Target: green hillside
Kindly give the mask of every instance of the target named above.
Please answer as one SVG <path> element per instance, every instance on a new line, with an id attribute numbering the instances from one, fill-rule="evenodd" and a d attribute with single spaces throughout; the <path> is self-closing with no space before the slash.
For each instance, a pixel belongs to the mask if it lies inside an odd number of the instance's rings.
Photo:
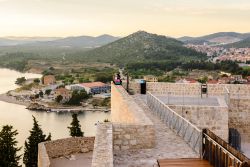
<path id="1" fill-rule="evenodd" d="M 143 31 L 140 31 L 101 47 L 87 50 L 87 49 L 66 48 L 48 47 L 32 47 L 22 46 L 0 47 L 0 66 L 10 68 L 16 69 L 22 71 L 27 69 L 28 60 L 43 61 L 44 63 L 48 62 L 52 63 L 54 61 L 58 63 L 62 62 L 74 64 L 79 63 L 97 62 L 104 63 L 110 63 L 125 66 L 129 64 L 137 65 L 139 63 L 143 66 L 161 67 L 161 69 L 166 69 L 173 65 L 177 66 L 178 64 L 192 60 L 202 60 L 207 59 L 205 55 L 194 50 L 184 47 L 182 42 L 172 38 L 167 38 L 166 36 L 162 36 L 148 33 Z"/>
<path id="2" fill-rule="evenodd" d="M 167 37 L 149 33 L 142 31 L 140 31 L 133 34 L 112 43 L 93 50 L 88 51 L 81 54 L 72 55 L 72 59 L 77 59 L 81 61 L 90 61 L 105 62 L 119 64 L 141 62 L 164 61 L 179 61 L 179 60 L 183 61 L 197 59 L 204 59 L 206 56 L 191 49 L 189 49 L 184 47 L 182 42 L 172 38 L 167 38 Z"/>

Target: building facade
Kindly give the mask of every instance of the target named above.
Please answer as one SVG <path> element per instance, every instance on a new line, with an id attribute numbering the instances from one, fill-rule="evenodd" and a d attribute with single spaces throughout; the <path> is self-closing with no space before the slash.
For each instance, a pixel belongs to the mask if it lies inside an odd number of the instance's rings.
<path id="1" fill-rule="evenodd" d="M 46 85 L 51 85 L 56 83 L 56 80 L 54 75 L 47 75 L 43 77 L 43 84 Z"/>

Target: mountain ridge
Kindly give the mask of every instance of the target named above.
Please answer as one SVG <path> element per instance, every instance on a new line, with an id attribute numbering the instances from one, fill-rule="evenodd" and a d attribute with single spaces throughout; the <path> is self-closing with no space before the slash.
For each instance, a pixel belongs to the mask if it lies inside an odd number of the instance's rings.
<path id="1" fill-rule="evenodd" d="M 44 46 L 63 47 L 90 47 L 88 48 L 101 46 L 119 39 L 119 37 L 115 37 L 107 34 L 104 34 L 96 37 L 88 36 L 74 36 L 63 38 L 55 37 L 37 37 L 39 38 L 33 37 L 20 37 L 24 39 L 22 41 L 20 38 L 20 40 L 15 37 L 12 37 L 12 39 L 4 38 L 0 38 L 0 46 L 15 46 L 19 47 L 26 46 L 37 46 L 35 47 Z"/>
<path id="2" fill-rule="evenodd" d="M 217 43 L 226 44 L 231 43 L 238 42 L 247 38 L 250 37 L 250 33 L 246 33 L 228 32 L 219 32 L 215 33 L 198 37 L 193 37 L 185 36 L 178 38 L 177 39 L 183 42 L 188 43 L 195 44 L 212 43 Z"/>
<path id="3" fill-rule="evenodd" d="M 171 59 L 192 58 L 202 56 L 202 54 L 195 51 L 187 48 L 183 46 L 183 42 L 176 40 L 177 39 L 167 37 L 163 35 L 152 34 L 145 31 L 139 31 L 125 37 L 101 47 L 90 50 L 83 53 L 78 58 L 79 60 L 86 59 L 92 61 L 96 61 L 112 63 L 121 63 L 119 64 L 133 62 L 156 61 L 166 61 Z"/>

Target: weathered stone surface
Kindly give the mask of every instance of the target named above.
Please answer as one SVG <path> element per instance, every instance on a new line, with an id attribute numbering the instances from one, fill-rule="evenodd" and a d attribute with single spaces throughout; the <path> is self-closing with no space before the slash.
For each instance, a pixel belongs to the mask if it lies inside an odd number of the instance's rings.
<path id="1" fill-rule="evenodd" d="M 144 149 L 153 148 L 155 145 L 155 132 L 153 124 L 149 118 L 145 114 L 142 108 L 135 102 L 134 98 L 129 95 L 121 86 L 116 86 L 112 85 L 111 94 L 112 92 L 111 101 L 112 101 L 111 106 L 111 114 L 113 125 L 113 139 L 114 149 L 117 150 Z M 147 136 L 147 140 L 145 140 L 145 136 Z"/>
<path id="2" fill-rule="evenodd" d="M 68 138 L 50 141 L 48 142 L 44 142 L 39 144 L 38 157 L 38 167 L 49 167 L 50 165 L 50 159 L 56 158 L 64 156 L 67 156 L 71 154 L 80 153 L 86 153 L 94 150 L 94 143 L 95 137 L 70 137 L 72 138 Z"/>
<path id="3" fill-rule="evenodd" d="M 92 167 L 113 167 L 113 139 L 112 124 L 110 123 L 106 123 L 102 124 L 98 124 L 97 129 L 95 142 L 94 146 L 94 150 L 92 160 Z M 115 149 L 117 149 L 116 146 Z"/>
<path id="4" fill-rule="evenodd" d="M 194 106 L 184 105 L 186 106 L 180 105 L 169 105 L 169 107 L 182 116 L 201 129 L 207 128 L 209 129 L 226 141 L 228 141 L 228 107 L 206 106 Z"/>
<path id="5" fill-rule="evenodd" d="M 118 86 L 112 85 L 111 92 L 111 102 L 112 100 L 111 107 L 111 118 L 113 123 L 128 124 L 147 125 L 152 125 L 152 122 L 150 121 L 148 117 L 146 117 L 141 107 L 137 105 L 133 98 L 129 95 L 128 94 L 122 86 Z"/>
<path id="6" fill-rule="evenodd" d="M 147 91 L 148 91 L 154 94 L 162 94 L 179 95 L 185 95 L 200 96 L 201 92 L 201 84 L 197 83 L 198 84 L 181 83 L 177 83 L 157 82 L 147 82 Z M 225 86 L 229 90 L 230 94 L 244 94 L 249 95 L 250 93 L 250 85 L 242 84 L 208 84 L 208 96 L 224 96 L 225 94 Z M 129 88 L 135 93 L 139 94 L 140 92 L 140 83 L 130 82 L 129 84 Z M 123 86 L 126 87 L 126 82 L 123 82 Z"/>
<path id="7" fill-rule="evenodd" d="M 248 98 L 243 97 L 239 96 L 240 97 L 231 97 L 230 100 L 229 120 L 229 126 L 230 128 L 234 128 L 238 130 L 241 136 L 242 143 L 250 143 L 250 97 Z"/>

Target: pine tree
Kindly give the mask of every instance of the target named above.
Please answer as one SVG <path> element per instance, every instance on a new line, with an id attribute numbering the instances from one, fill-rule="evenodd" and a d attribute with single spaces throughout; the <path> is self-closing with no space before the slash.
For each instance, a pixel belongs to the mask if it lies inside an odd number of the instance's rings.
<path id="1" fill-rule="evenodd" d="M 84 133 L 81 131 L 81 125 L 79 123 L 77 116 L 77 114 L 72 114 L 72 121 L 70 125 L 72 126 L 67 128 L 71 129 L 70 130 L 70 135 L 73 137 L 82 137 Z"/>
<path id="2" fill-rule="evenodd" d="M 42 130 L 39 125 L 38 122 L 34 116 L 33 117 L 33 121 L 34 121 L 32 130 L 30 131 L 30 135 L 26 141 L 25 142 L 25 148 L 24 152 L 23 163 L 24 163 L 26 167 L 37 167 L 38 151 L 38 144 L 42 142 L 51 140 L 51 134 L 49 134 L 46 138 L 46 135 L 44 135 Z"/>
<path id="3" fill-rule="evenodd" d="M 4 125 L 0 133 L 0 166 L 3 167 L 20 167 L 19 163 L 17 162 L 19 161 L 21 156 L 16 154 L 16 153 L 22 149 L 17 147 L 17 142 L 15 138 L 15 137 L 18 133 L 17 130 L 13 130 L 13 127 L 8 125 L 5 126 Z"/>

